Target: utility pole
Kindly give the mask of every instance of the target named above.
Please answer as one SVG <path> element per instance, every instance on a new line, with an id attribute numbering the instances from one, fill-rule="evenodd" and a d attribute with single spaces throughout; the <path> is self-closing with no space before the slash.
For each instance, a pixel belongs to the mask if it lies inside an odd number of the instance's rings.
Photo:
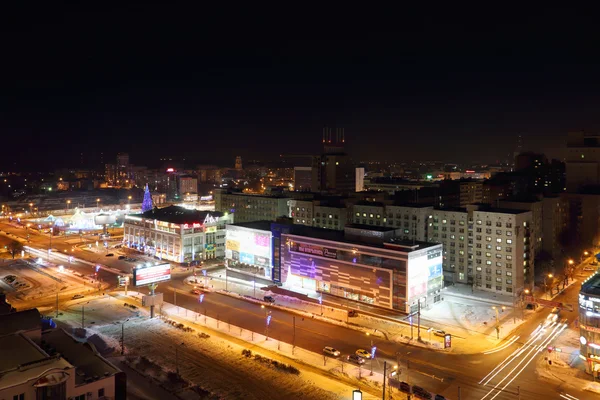
<path id="1" fill-rule="evenodd" d="M 59 304 L 58 291 L 56 294 L 56 318 L 58 318 L 59 310 Z"/>
<path id="2" fill-rule="evenodd" d="M 294 354 L 295 344 L 296 333 L 295 332 L 295 316 L 293 316 L 293 338 L 292 351 L 292 355 Z"/>
<path id="3" fill-rule="evenodd" d="M 382 396 L 382 400 L 385 400 L 386 379 L 387 368 L 387 364 L 386 361 L 384 361 L 383 376 L 383 387 Z"/>
<path id="4" fill-rule="evenodd" d="M 421 341 L 420 330 L 420 311 L 421 307 L 420 304 L 421 300 L 419 297 L 418 304 L 418 311 L 417 315 L 418 323 L 418 340 Z"/>
<path id="5" fill-rule="evenodd" d="M 84 306 L 82 306 L 82 330 L 84 327 Z"/>
<path id="6" fill-rule="evenodd" d="M 122 328 L 121 345 L 121 355 L 124 355 L 124 321 L 122 324 Z"/>
<path id="7" fill-rule="evenodd" d="M 461 398 L 461 388 L 462 387 L 458 386 L 458 400 L 462 399 Z"/>

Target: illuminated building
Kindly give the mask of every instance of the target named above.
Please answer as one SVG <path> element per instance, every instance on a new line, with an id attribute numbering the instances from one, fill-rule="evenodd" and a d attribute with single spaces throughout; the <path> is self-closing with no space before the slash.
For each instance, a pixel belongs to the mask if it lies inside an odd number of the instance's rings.
<path id="1" fill-rule="evenodd" d="M 192 210 L 176 206 L 171 206 L 160 209 L 156 208 L 141 214 L 127 215 L 125 219 L 123 243 L 128 247 L 133 248 L 160 259 L 164 259 L 180 263 L 188 263 L 225 256 L 225 225 L 233 222 L 233 214 Z"/>
<path id="2" fill-rule="evenodd" d="M 345 138 L 344 129 L 336 128 L 336 139 L 332 140 L 331 129 L 325 128 L 323 134 L 323 154 L 312 158 L 312 177 L 311 190 L 315 192 L 332 192 L 346 194 L 355 192 L 356 186 L 356 170 L 348 154 L 344 150 Z"/>
<path id="3" fill-rule="evenodd" d="M 226 249 L 225 253 L 228 268 L 244 272 L 248 272 L 272 280 L 272 246 L 271 221 L 257 221 L 245 223 L 235 224 L 226 226 Z"/>
<path id="4" fill-rule="evenodd" d="M 600 370 L 600 274 L 596 273 L 582 283 L 579 298 L 579 318 L 580 340 L 580 357 L 586 359 L 586 372 L 592 374 L 597 377 Z"/>
<path id="5" fill-rule="evenodd" d="M 178 178 L 179 187 L 178 190 L 180 197 L 184 197 L 187 194 L 198 194 L 198 186 L 197 179 L 191 176 L 187 175 L 183 175 Z"/>
<path id="6" fill-rule="evenodd" d="M 361 225 L 347 225 L 344 231 L 328 230 L 296 225 L 272 224 L 275 249 L 279 245 L 279 255 L 274 252 L 273 273 L 274 281 L 279 276 L 282 283 L 291 289 L 313 290 L 389 309 L 393 309 L 408 313 L 417 311 L 419 302 L 422 307 L 441 301 L 440 293 L 443 285 L 442 262 L 442 245 L 422 242 L 410 242 L 394 239 L 398 232 L 395 228 L 377 227 Z"/>

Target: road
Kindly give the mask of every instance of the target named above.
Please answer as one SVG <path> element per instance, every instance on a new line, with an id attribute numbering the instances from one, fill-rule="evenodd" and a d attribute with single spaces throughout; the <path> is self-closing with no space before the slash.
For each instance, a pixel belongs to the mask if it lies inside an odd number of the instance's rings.
<path id="1" fill-rule="evenodd" d="M 577 316 L 575 312 L 565 312 L 559 323 L 540 329 L 550 310 L 542 310 L 534 315 L 519 328 L 517 340 L 500 343 L 497 350 L 487 354 L 455 355 L 389 342 L 376 337 L 372 344 L 378 348 L 372 369 L 381 373 L 384 359 L 391 365 L 396 365 L 399 361 L 400 379 L 423 387 L 432 392 L 441 394 L 450 399 L 456 399 L 460 389 L 461 399 L 516 399 L 520 394 L 520 399 L 560 398 L 561 389 L 538 379 L 535 370 L 536 360 L 544 355 L 545 348 L 565 328 L 565 324 L 571 325 Z M 304 318 L 288 312 L 270 308 L 262 309 L 259 305 L 217 293 L 208 293 L 201 304 L 197 295 L 193 295 L 182 280 L 189 274 L 180 268 L 171 282 L 160 284 L 157 292 L 163 292 L 165 301 L 181 306 L 181 314 L 187 309 L 199 312 L 256 332 L 264 332 L 266 327 L 266 312 L 271 311 L 270 337 L 287 342 L 308 350 L 320 353 L 324 346 L 332 346 L 338 349 L 345 355 L 353 353 L 359 348 L 370 350 L 372 337 L 357 331 L 310 318 Z M 117 270 L 126 270 L 131 264 L 112 257 L 105 257 L 100 253 L 91 253 L 87 251 L 74 251 L 75 257 L 94 263 L 100 262 Z M 555 300 L 576 304 L 579 285 L 572 285 Z M 47 235 L 30 235 L 30 246 L 47 249 L 50 243 Z M 68 266 L 84 274 L 93 274 L 94 267 L 76 260 Z M 116 273 L 101 268 L 97 278 L 116 285 Z M 53 238 L 53 247 L 64 253 L 71 251 L 72 245 L 64 240 Z M 24 230 L 0 222 L 0 230 L 24 237 Z M 568 393 L 580 400 L 594 397 L 588 392 L 572 390 Z M 371 369 L 371 361 L 367 361 L 363 368 L 366 372 Z M 52 258 L 63 259 L 53 253 Z"/>

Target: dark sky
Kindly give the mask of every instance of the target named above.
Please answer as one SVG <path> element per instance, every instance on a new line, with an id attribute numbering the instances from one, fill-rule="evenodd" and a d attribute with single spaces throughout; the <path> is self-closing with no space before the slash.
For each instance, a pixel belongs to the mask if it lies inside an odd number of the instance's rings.
<path id="1" fill-rule="evenodd" d="M 86 167 L 98 162 L 101 151 L 108 163 L 118 151 L 129 152 L 133 164 L 153 164 L 161 156 L 185 157 L 198 163 L 233 164 L 233 157 L 273 159 L 281 154 L 318 152 L 323 126 L 344 127 L 350 153 L 357 159 L 474 161 L 493 162 L 514 150 L 517 134 L 523 134 L 525 146 L 541 150 L 561 145 L 568 130 L 600 130 L 599 35 L 593 9 L 438 9 L 433 3 L 422 9 L 311 9 L 299 2 L 269 9 L 239 8 L 232 2 L 227 9 L 189 8 L 142 3 L 132 6 L 108 9 L 91 6 L 3 10 L 0 22 L 0 134 L 3 148 L 0 165 L 5 167 L 16 164 L 17 168 L 79 166 L 82 151 Z"/>

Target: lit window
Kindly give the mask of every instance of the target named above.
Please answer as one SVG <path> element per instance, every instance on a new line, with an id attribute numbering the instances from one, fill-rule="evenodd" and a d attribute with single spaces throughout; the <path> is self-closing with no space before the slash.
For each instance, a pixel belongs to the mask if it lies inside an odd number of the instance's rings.
<path id="1" fill-rule="evenodd" d="M 508 244 L 512 244 L 512 239 L 507 239 L 506 242 Z"/>

